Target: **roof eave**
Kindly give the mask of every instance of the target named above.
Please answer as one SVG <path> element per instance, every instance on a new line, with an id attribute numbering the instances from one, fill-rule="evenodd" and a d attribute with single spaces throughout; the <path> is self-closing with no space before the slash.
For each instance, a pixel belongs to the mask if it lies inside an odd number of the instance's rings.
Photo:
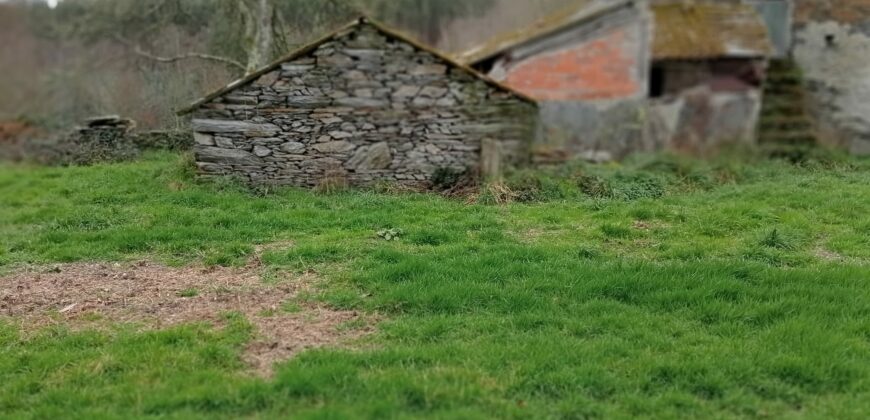
<path id="1" fill-rule="evenodd" d="M 702 55 L 684 55 L 656 56 L 652 57 L 652 61 L 656 62 L 663 61 L 699 61 L 722 60 L 728 59 L 751 60 L 761 60 L 770 59 L 774 53 L 760 53 L 746 54 L 724 54 Z"/>

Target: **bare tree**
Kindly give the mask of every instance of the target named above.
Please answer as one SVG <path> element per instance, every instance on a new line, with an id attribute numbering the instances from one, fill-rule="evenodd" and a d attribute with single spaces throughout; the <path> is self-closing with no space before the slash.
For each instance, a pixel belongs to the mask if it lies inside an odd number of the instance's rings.
<path id="1" fill-rule="evenodd" d="M 248 57 L 246 69 L 248 73 L 252 72 L 268 63 L 272 58 L 275 51 L 276 37 L 279 37 L 282 30 L 276 9 L 273 0 L 240 0 L 238 6 L 243 18 L 245 30 L 245 42 L 248 53 Z"/>

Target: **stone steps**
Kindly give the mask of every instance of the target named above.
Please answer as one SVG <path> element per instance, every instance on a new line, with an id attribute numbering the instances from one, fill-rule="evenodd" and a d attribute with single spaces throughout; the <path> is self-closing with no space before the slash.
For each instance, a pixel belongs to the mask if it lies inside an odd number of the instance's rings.
<path id="1" fill-rule="evenodd" d="M 773 96 L 766 96 L 764 98 L 764 103 L 762 107 L 762 117 L 790 116 L 801 115 L 805 113 L 804 105 L 803 101 L 787 100 Z"/>
<path id="2" fill-rule="evenodd" d="M 788 132 L 795 131 L 804 132 L 813 130 L 813 123 L 809 118 L 804 115 L 795 115 L 789 116 L 776 114 L 774 115 L 766 115 L 761 119 L 759 127 L 761 131 L 765 133 L 778 132 Z"/>
<path id="3" fill-rule="evenodd" d="M 815 135 L 805 130 L 801 130 L 799 131 L 772 131 L 764 134 L 759 137 L 759 144 L 764 145 L 789 145 L 805 147 L 812 147 L 816 145 L 817 140 Z"/>
<path id="4" fill-rule="evenodd" d="M 805 105 L 805 91 L 802 74 L 796 64 L 789 60 L 778 60 L 772 62 L 769 68 L 768 75 L 764 88 L 764 99 L 759 126 L 758 142 L 762 152 L 771 157 L 799 160 L 809 150 L 817 146 L 818 142 L 815 132 L 813 121 L 808 114 Z"/>

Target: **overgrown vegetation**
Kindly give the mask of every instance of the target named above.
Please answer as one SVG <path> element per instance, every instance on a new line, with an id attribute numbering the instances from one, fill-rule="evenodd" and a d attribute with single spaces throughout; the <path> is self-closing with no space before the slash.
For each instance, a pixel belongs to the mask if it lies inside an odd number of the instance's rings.
<path id="1" fill-rule="evenodd" d="M 870 162 L 827 160 L 797 166 L 778 162 L 706 163 L 663 157 L 644 157 L 623 165 L 580 165 L 512 176 L 501 187 L 502 206 L 482 198 L 475 205 L 430 194 L 343 191 L 319 194 L 286 188 L 255 196 L 235 183 L 203 184 L 194 181 L 187 162 L 173 154 L 151 154 L 141 162 L 78 168 L 0 167 L 0 270 L 13 270 L 21 264 L 156 259 L 172 264 L 243 265 L 261 244 L 292 241 L 293 246 L 263 252 L 261 262 L 268 273 L 318 272 L 327 283 L 308 299 L 335 307 L 379 313 L 383 320 L 376 335 L 358 351 L 314 350 L 279 366 L 273 380 L 244 376 L 239 354 L 254 333 L 244 318 L 232 315 L 224 330 L 195 325 L 148 333 L 127 325 L 104 331 L 72 331 L 60 325 L 35 334 L 24 334 L 14 320 L 0 320 L 0 413 L 23 417 L 317 417 L 562 418 L 681 417 L 704 418 L 757 417 L 864 418 L 870 411 L 870 287 Z M 277 310 L 294 311 L 300 303 L 294 301 Z M 388 241 L 377 233 L 395 231 Z"/>
<path id="2" fill-rule="evenodd" d="M 164 151 L 187 152 L 193 148 L 193 138 L 189 132 L 177 131 L 160 131 L 130 132 L 125 129 L 111 130 L 92 130 L 84 133 L 77 128 L 70 133 L 45 136 L 22 136 L 12 141 L 0 142 L 0 161 L 11 162 L 25 162 L 46 165 L 68 166 L 73 165 L 81 166 L 106 163 L 130 161 L 140 157 L 142 153 L 152 151 Z"/>
<path id="3" fill-rule="evenodd" d="M 769 167 L 773 164 L 784 166 L 795 165 L 791 170 L 805 169 L 815 171 L 827 168 L 850 169 L 854 164 L 848 157 L 827 149 L 819 149 L 797 162 L 786 160 L 768 160 L 749 153 L 743 153 L 711 162 L 670 155 L 637 155 L 624 164 L 604 165 L 569 164 L 542 170 L 538 169 L 513 173 L 501 184 L 484 190 L 484 195 L 499 194 L 504 197 L 494 202 L 510 201 L 528 203 L 570 200 L 624 201 L 629 202 L 648 199 L 657 199 L 676 194 L 709 191 L 722 186 L 733 185 L 750 180 L 758 172 L 752 166 Z"/>

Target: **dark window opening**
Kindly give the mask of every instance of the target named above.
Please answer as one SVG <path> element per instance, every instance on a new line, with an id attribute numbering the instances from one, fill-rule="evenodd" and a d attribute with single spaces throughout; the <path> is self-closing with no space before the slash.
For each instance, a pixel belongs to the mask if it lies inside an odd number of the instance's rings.
<path id="1" fill-rule="evenodd" d="M 664 96 L 665 90 L 665 71 L 663 67 L 659 66 L 653 66 L 651 70 L 649 81 L 649 96 L 652 98 L 658 98 Z"/>

